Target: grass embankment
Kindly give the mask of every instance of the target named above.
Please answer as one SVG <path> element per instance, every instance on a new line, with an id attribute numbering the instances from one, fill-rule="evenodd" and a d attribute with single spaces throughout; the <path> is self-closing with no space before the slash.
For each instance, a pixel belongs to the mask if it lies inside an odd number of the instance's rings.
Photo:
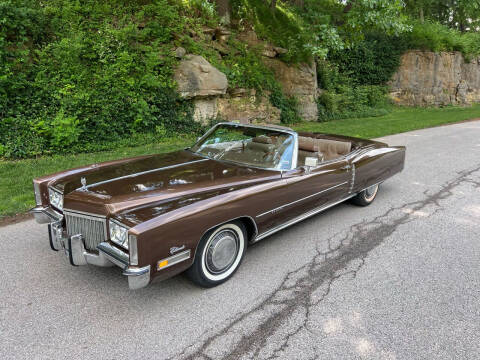
<path id="1" fill-rule="evenodd" d="M 161 143 L 134 147 L 123 147 L 112 151 L 68 156 L 55 156 L 16 161 L 0 161 L 0 218 L 24 212 L 34 206 L 34 200 L 31 182 L 32 178 L 62 170 L 91 163 L 139 155 L 172 151 L 186 146 L 194 141 L 193 137 L 187 138 L 170 138 Z M 367 138 L 372 138 L 445 124 L 458 122 L 480 117 L 480 105 L 466 108 L 450 107 L 440 109 L 396 108 L 387 115 L 379 117 L 348 119 L 320 123 L 316 122 L 306 122 L 298 124 L 292 127 L 298 131 L 306 131 L 332 133 Z"/>

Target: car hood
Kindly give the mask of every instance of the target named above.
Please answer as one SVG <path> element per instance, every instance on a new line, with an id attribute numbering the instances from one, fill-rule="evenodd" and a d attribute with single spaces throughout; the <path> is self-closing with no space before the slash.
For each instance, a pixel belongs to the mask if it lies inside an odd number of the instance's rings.
<path id="1" fill-rule="evenodd" d="M 220 192 L 229 191 L 272 179 L 280 176 L 278 172 L 236 165 L 204 158 L 184 150 L 176 152 L 139 158 L 105 167 L 91 167 L 91 171 L 63 179 L 53 185 L 64 192 L 64 208 L 72 210 L 103 215 L 116 214 L 126 214 L 159 204 L 162 211 L 149 212 L 150 216 L 157 216 L 172 207 L 184 206 L 193 202 L 197 199 L 203 199 L 214 196 Z"/>

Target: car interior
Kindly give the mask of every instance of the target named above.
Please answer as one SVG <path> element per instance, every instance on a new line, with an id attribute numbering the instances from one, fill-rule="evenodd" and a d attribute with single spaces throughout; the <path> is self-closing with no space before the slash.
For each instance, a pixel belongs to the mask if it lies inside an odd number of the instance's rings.
<path id="1" fill-rule="evenodd" d="M 304 136 L 298 136 L 298 155 L 297 166 L 304 166 L 306 157 L 313 157 L 318 159 L 318 163 L 335 159 L 348 154 L 356 147 L 352 142 L 348 141 L 335 140 L 326 138 L 316 138 Z M 276 139 L 268 136 L 258 136 L 245 144 L 243 151 L 244 158 L 251 158 L 260 154 L 266 154 L 263 156 L 267 157 L 272 154 L 276 147 L 275 143 Z"/>
<path id="2" fill-rule="evenodd" d="M 352 142 L 346 141 L 335 140 L 324 138 L 317 138 L 302 136 L 298 136 L 298 155 L 297 166 L 301 166 L 305 165 L 305 159 L 308 157 L 318 158 L 319 163 L 335 159 L 348 154 L 352 151 Z"/>

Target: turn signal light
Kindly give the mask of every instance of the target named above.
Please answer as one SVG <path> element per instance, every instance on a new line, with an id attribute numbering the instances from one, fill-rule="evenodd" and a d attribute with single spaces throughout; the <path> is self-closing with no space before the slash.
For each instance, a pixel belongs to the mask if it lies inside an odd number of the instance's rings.
<path id="1" fill-rule="evenodd" d="M 168 265 L 168 260 L 164 260 L 158 263 L 158 267 L 159 269 L 164 267 Z"/>

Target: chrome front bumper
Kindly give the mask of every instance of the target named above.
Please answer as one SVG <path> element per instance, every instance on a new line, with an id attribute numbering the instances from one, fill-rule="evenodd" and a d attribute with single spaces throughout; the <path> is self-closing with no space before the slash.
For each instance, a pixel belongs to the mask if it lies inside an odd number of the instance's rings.
<path id="1" fill-rule="evenodd" d="M 81 234 L 78 235 L 68 236 L 63 228 L 63 215 L 48 207 L 36 207 L 30 211 L 34 216 L 38 223 L 48 223 L 48 230 L 51 249 L 56 251 L 63 250 L 72 265 L 77 266 L 90 264 L 97 266 L 106 267 L 115 265 L 123 269 L 123 273 L 128 279 L 129 288 L 133 290 L 142 288 L 146 286 L 150 283 L 150 276 L 151 270 L 150 265 L 141 268 L 129 266 L 129 255 L 118 249 L 107 242 L 102 242 L 97 246 L 98 254 L 90 252 L 85 249 L 84 242 Z"/>

